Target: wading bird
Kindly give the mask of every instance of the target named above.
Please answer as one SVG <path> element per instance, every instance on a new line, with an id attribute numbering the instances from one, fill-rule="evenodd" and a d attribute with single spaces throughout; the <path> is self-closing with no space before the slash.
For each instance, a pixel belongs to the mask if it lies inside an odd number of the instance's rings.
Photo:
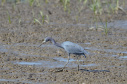
<path id="1" fill-rule="evenodd" d="M 68 60 L 64 67 L 69 63 L 70 55 L 70 54 L 74 54 L 77 55 L 78 69 L 79 71 L 79 61 L 78 57 L 81 55 L 82 55 L 86 58 L 85 54 L 88 54 L 88 52 L 84 50 L 84 48 L 77 44 L 69 41 L 66 41 L 61 44 L 57 43 L 54 39 L 50 37 L 46 37 L 43 42 L 44 43 L 50 41 L 56 46 L 64 49 L 68 54 Z M 40 47 L 42 44 L 39 46 Z"/>

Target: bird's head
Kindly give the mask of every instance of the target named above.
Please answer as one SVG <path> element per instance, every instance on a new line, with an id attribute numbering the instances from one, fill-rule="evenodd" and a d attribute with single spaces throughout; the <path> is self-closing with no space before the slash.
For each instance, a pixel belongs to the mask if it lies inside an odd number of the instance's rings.
<path id="1" fill-rule="evenodd" d="M 46 37 L 43 42 L 44 43 L 50 41 L 51 41 L 52 38 L 50 37 Z"/>
<path id="2" fill-rule="evenodd" d="M 52 38 L 50 37 L 46 37 L 42 43 L 39 47 L 44 43 L 48 42 L 49 40 L 50 42 Z"/>

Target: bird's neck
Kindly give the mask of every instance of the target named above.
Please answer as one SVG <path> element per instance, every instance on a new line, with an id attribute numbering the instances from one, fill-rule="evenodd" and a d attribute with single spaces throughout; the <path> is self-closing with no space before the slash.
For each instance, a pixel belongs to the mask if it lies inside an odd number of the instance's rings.
<path id="1" fill-rule="evenodd" d="M 56 42 L 53 38 L 51 41 L 54 45 L 58 47 L 63 48 L 61 45 L 62 44 L 56 43 Z"/>
<path id="2" fill-rule="evenodd" d="M 58 43 L 54 44 L 58 47 L 63 48 L 61 45 L 61 44 Z"/>
<path id="3" fill-rule="evenodd" d="M 55 46 L 56 43 L 54 39 L 51 39 L 51 41 Z"/>

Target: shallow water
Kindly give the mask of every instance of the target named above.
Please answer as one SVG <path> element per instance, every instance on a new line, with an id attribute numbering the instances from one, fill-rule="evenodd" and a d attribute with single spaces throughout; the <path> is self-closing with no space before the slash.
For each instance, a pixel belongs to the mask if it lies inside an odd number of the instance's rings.
<path id="1" fill-rule="evenodd" d="M 4 81 L 5 82 L 9 82 L 20 83 L 18 82 L 25 84 L 23 83 L 34 84 L 43 84 L 38 82 L 25 81 L 24 81 L 20 79 L 0 79 L 1 83 L 2 82 Z"/>
<path id="2" fill-rule="evenodd" d="M 119 59 L 126 59 L 127 61 L 127 56 L 120 56 Z"/>
<path id="3" fill-rule="evenodd" d="M 53 68 L 63 67 L 64 65 L 64 63 L 62 63 L 55 61 L 50 61 L 40 60 L 42 61 L 29 62 L 21 61 L 23 62 L 14 62 L 14 64 L 25 65 L 38 65 L 40 67 Z M 75 66 L 75 64 L 72 65 Z"/>
<path id="4" fill-rule="evenodd" d="M 69 58 L 57 57 L 48 57 L 42 56 L 41 57 L 46 58 L 49 60 L 32 61 L 27 62 L 29 61 L 11 61 L 15 64 L 22 65 L 22 66 L 27 65 L 33 66 L 34 65 L 41 67 L 52 68 L 58 68 L 63 67 L 66 63 L 68 59 Z M 39 57 L 41 56 L 40 55 L 37 55 L 33 54 L 30 52 L 34 52 L 32 53 L 37 52 L 32 50 L 26 52 L 26 54 L 24 49 L 23 52 L 14 50 L 13 49 L 15 49 L 17 47 L 23 46 L 27 48 L 28 47 L 32 47 L 30 46 L 40 49 L 46 47 L 58 48 L 51 44 L 46 45 L 48 44 L 41 45 L 43 46 L 38 47 L 39 45 L 28 44 L 24 43 L 17 43 L 13 45 L 1 45 L 0 48 L 0 52 L 9 52 L 9 54 L 11 49 L 11 53 L 15 54 L 22 57 L 24 56 L 27 57 L 27 56 L 34 57 Z M 109 52 L 114 54 L 111 55 L 109 56 L 116 57 L 120 55 L 115 55 L 114 53 L 117 53 L 115 54 L 122 53 L 126 55 L 127 53 L 126 51 L 119 50 L 117 49 L 118 50 L 112 49 L 101 49 L 101 48 L 99 49 L 95 47 L 86 47 L 85 49 L 95 52 L 94 51 L 103 51 L 107 53 L 109 53 Z M 73 59 L 71 57 L 67 66 L 68 67 L 77 67 L 77 59 Z M 83 65 L 80 64 L 81 67 L 92 67 L 97 66 L 100 64 L 90 63 L 89 64 Z M 120 59 L 127 59 L 127 56 L 122 56 L 120 57 L 118 58 Z M 91 43 L 78 43 L 80 46 L 80 44 L 83 45 L 83 44 L 87 45 L 91 45 Z M 80 60 L 78 61 L 82 61 L 84 60 Z M 12 50 L 11 47 L 13 47 L 13 48 Z M 93 53 L 95 54 L 97 53 Z M 10 54 L 9 55 L 10 57 Z"/>
<path id="5" fill-rule="evenodd" d="M 117 57 L 119 55 L 112 55 L 113 57 Z"/>
<path id="6" fill-rule="evenodd" d="M 15 62 L 14 64 L 27 65 L 41 65 L 43 63 L 33 62 L 27 62 L 24 61 L 20 62 Z"/>
<path id="7" fill-rule="evenodd" d="M 60 57 L 56 57 L 52 59 L 59 61 L 66 62 L 67 62 L 67 60 L 69 59 Z M 77 60 L 70 58 L 69 62 L 72 62 L 77 61 Z M 84 60 L 80 60 L 78 61 L 82 61 Z"/>
<path id="8" fill-rule="evenodd" d="M 39 48 L 39 49 L 45 47 L 47 47 L 58 48 L 53 46 L 55 45 L 50 44 L 46 45 L 46 44 L 41 46 L 40 48 L 37 46 L 40 46 L 38 45 L 29 44 L 23 43 L 17 43 L 13 45 L 0 45 L 0 52 L 9 52 L 10 54 L 10 52 L 17 55 L 22 56 L 27 56 L 36 57 L 40 57 L 40 56 L 41 55 L 36 55 L 31 53 L 31 52 L 35 52 L 36 51 L 31 51 L 30 49 L 30 53 L 28 50 L 26 54 L 25 51 L 25 49 L 23 52 L 19 51 L 14 51 L 16 50 L 11 49 L 11 47 L 15 48 L 21 46 L 27 47 L 32 46 L 37 47 L 35 48 Z M 118 55 L 114 55 L 115 52 L 117 54 L 119 53 L 123 53 L 121 54 L 127 55 L 127 52 L 125 51 L 120 50 L 116 49 L 118 50 L 114 49 L 100 49 L 102 48 L 99 49 L 95 47 L 85 47 L 85 49 L 95 52 L 93 51 L 104 51 L 106 53 L 110 53 L 108 52 L 113 53 L 111 56 L 116 57 L 114 56 L 118 56 Z M 47 59 L 51 59 L 62 62 L 67 62 L 67 59 L 69 58 L 56 57 L 52 58 L 51 56 L 50 58 Z M 39 63 L 33 62 L 34 63 L 30 62 L 29 63 L 27 62 L 25 63 L 24 61 L 25 64 L 30 65 L 38 65 L 42 63 L 37 64 Z M 79 43 L 77 44 L 82 44 L 91 45 L 91 43 Z M 68 60 L 71 62 L 77 61 L 78 60 L 72 59 Z M 122 57 L 119 58 L 126 59 L 126 56 Z M 23 62 L 22 62 L 18 64 L 23 64 Z M 41 56 L 41 57 L 45 57 L 46 56 Z M 63 65 L 60 65 L 61 68 Z M 84 60 L 80 60 L 78 61 L 82 61 Z M 48 64 L 48 62 L 46 62 L 47 64 Z M 49 65 L 50 63 L 49 61 Z"/>
<path id="9" fill-rule="evenodd" d="M 8 48 L 7 50 L 4 45 L 0 45 L 0 52 L 8 52 Z"/>
<path id="10" fill-rule="evenodd" d="M 99 66 L 96 64 L 88 64 L 86 65 L 80 65 L 86 67 L 95 66 Z"/>
<path id="11" fill-rule="evenodd" d="M 116 21 L 109 23 L 108 24 L 108 28 L 120 28 L 127 29 L 127 20 L 116 20 Z"/>
<path id="12" fill-rule="evenodd" d="M 36 65 L 40 67 L 46 67 L 46 68 L 59 68 L 59 67 L 64 67 L 65 64 L 65 65 L 67 60 L 62 60 L 62 62 L 59 62 L 59 61 L 45 61 L 45 60 L 41 60 L 41 61 L 34 61 L 34 62 L 25 62 L 25 61 L 21 61 L 21 62 L 13 62 L 14 64 L 18 64 L 18 65 Z M 67 65 L 67 67 L 77 67 L 77 64 L 76 63 L 72 63 L 72 61 L 75 61 L 75 60 L 71 60 L 71 61 L 69 61 L 68 65 Z M 82 65 L 80 64 L 80 66 L 82 66 L 82 67 L 91 67 L 91 66 L 97 66 L 96 64 L 87 64 L 87 65 Z M 60 59 L 64 59 L 64 58 L 60 58 Z M 60 60 L 61 61 L 61 60 Z"/>

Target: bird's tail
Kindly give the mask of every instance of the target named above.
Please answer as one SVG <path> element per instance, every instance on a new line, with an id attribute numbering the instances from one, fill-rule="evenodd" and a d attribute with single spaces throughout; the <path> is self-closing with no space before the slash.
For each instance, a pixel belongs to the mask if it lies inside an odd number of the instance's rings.
<path id="1" fill-rule="evenodd" d="M 86 54 L 89 55 L 89 51 L 88 53 L 85 49 L 84 51 L 84 55 L 83 55 L 86 59 Z"/>
<path id="2" fill-rule="evenodd" d="M 89 55 L 90 53 L 85 50 L 84 49 L 84 54 L 85 54 Z"/>

